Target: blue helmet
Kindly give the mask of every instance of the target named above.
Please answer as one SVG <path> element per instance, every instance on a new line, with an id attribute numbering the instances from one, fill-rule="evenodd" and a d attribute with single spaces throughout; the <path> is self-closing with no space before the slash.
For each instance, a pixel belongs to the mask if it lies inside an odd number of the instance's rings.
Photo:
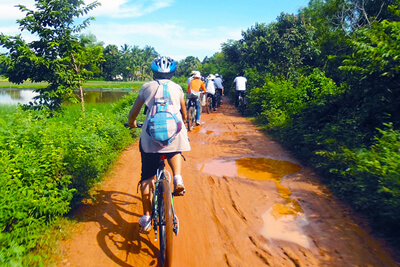
<path id="1" fill-rule="evenodd" d="M 152 71 L 154 72 L 166 74 L 175 72 L 177 68 L 177 64 L 174 60 L 169 57 L 163 56 L 158 56 L 160 57 L 155 58 L 152 63 L 151 66 Z"/>

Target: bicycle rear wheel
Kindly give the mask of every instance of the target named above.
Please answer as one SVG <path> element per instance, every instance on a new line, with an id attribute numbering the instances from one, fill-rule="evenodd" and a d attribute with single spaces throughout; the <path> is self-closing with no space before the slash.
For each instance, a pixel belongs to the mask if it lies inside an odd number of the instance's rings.
<path id="1" fill-rule="evenodd" d="M 193 106 L 190 106 L 188 110 L 188 115 L 187 113 L 188 119 L 188 131 L 190 131 L 194 128 L 195 122 L 195 110 Z"/>
<path id="2" fill-rule="evenodd" d="M 237 108 L 241 115 L 242 114 L 243 116 L 244 110 L 244 98 L 240 95 L 239 94 L 238 104 L 238 108 Z"/>
<path id="3" fill-rule="evenodd" d="M 158 199 L 159 213 L 159 232 L 160 250 L 160 254 L 161 266 L 171 266 L 172 261 L 173 241 L 173 230 L 174 226 L 173 222 L 172 201 L 172 195 L 170 185 L 168 180 L 164 179 L 160 181 L 160 194 Z"/>
<path id="4" fill-rule="evenodd" d="M 219 90 L 217 90 L 216 95 L 216 107 L 219 108 L 221 104 L 221 94 Z"/>
<path id="5" fill-rule="evenodd" d="M 211 97 L 207 97 L 206 104 L 207 111 L 208 115 L 210 112 L 211 114 L 213 109 L 212 104 L 212 99 Z"/>

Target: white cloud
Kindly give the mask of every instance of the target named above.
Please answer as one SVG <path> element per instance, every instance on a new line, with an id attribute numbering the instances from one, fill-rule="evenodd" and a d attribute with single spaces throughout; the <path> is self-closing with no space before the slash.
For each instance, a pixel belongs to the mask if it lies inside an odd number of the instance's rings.
<path id="1" fill-rule="evenodd" d="M 241 35 L 241 29 L 232 29 L 224 27 L 218 27 L 212 30 L 203 28 L 193 29 L 188 29 L 181 26 L 176 23 L 143 23 L 121 24 L 112 23 L 103 25 L 93 23 L 88 31 L 95 35 L 98 41 L 103 41 L 105 45 L 114 44 L 120 47 L 125 44 L 131 45 L 137 45 L 141 47 L 149 45 L 155 48 L 161 54 L 170 56 L 176 59 L 182 59 L 189 55 L 198 56 L 201 60 L 206 56 L 211 56 L 216 52 L 220 51 L 221 44 L 229 39 L 239 39 Z"/>
<path id="2" fill-rule="evenodd" d="M 11 0 L 13 1 L 5 0 L 0 0 L 0 20 L 4 25 L 4 22 L 13 23 L 18 19 L 25 17 L 25 13 L 21 12 L 18 7 L 15 6 L 19 5 L 24 5 L 28 8 L 33 9 L 34 5 L 34 1 L 32 0 Z"/>
<path id="3" fill-rule="evenodd" d="M 174 2 L 174 0 L 150 0 L 152 1 L 140 0 L 133 1 L 125 0 L 100 0 L 101 5 L 93 10 L 90 14 L 94 16 L 103 16 L 115 18 L 119 18 L 140 17 L 166 7 L 171 6 Z"/>

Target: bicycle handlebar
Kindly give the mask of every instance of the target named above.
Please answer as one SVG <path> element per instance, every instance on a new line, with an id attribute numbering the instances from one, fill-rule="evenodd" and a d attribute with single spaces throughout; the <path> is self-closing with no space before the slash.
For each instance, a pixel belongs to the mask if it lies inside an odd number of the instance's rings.
<path id="1" fill-rule="evenodd" d="M 144 123 L 136 123 L 136 125 L 137 127 L 135 128 L 142 128 L 143 124 Z M 133 128 L 128 125 L 128 123 L 124 123 L 124 125 L 126 128 L 133 129 Z"/>

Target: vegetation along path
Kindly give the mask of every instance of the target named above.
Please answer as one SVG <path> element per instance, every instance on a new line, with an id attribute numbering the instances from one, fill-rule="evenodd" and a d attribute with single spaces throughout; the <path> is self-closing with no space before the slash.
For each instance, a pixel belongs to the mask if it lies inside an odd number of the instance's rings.
<path id="1" fill-rule="evenodd" d="M 180 222 L 180 233 L 174 240 L 174 266 L 393 266 L 397 266 L 384 242 L 372 236 L 367 225 L 355 216 L 348 207 L 331 195 L 328 189 L 319 183 L 318 178 L 311 169 L 304 167 L 277 143 L 269 139 L 246 119 L 238 115 L 234 107 L 225 103 L 217 112 L 202 115 L 202 124 L 189 134 L 193 151 L 185 153 L 186 161 L 182 172 L 187 190 L 186 196 L 175 198 L 176 211 Z M 154 232 L 147 235 L 139 233 L 138 220 L 142 213 L 140 195 L 136 189 L 140 174 L 140 155 L 137 143 L 123 153 L 113 171 L 102 186 L 96 189 L 94 201 L 88 201 L 77 210 L 75 216 L 79 222 L 72 237 L 62 243 L 63 259 L 59 261 L 59 266 L 157 266 L 158 243 L 154 241 Z"/>

